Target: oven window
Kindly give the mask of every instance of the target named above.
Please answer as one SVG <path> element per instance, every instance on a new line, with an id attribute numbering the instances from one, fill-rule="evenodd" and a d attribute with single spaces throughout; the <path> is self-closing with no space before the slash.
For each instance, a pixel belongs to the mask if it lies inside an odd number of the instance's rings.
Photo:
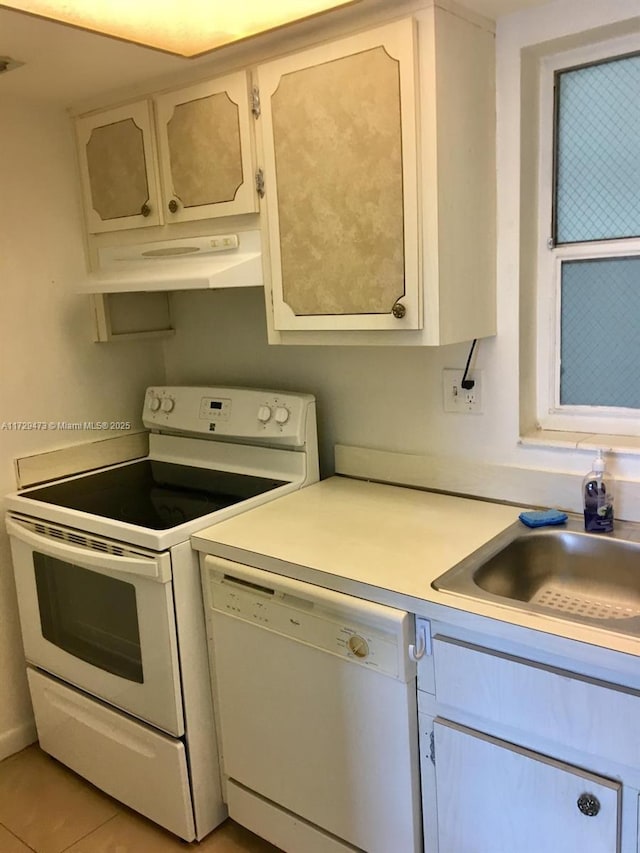
<path id="1" fill-rule="evenodd" d="M 33 558 L 42 633 L 45 638 L 68 653 L 101 669 L 134 682 L 144 683 L 135 589 L 132 584 L 35 552 Z"/>

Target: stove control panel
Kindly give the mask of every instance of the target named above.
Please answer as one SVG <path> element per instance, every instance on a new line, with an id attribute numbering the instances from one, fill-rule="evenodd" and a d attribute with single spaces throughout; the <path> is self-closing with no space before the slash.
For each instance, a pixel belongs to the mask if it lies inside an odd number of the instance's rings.
<path id="1" fill-rule="evenodd" d="M 212 438 L 225 438 L 260 443 L 303 447 L 309 440 L 316 441 L 315 400 L 312 395 L 241 388 L 174 386 L 158 386 L 147 389 L 143 412 L 143 423 L 149 428 L 158 432 L 205 435 Z"/>

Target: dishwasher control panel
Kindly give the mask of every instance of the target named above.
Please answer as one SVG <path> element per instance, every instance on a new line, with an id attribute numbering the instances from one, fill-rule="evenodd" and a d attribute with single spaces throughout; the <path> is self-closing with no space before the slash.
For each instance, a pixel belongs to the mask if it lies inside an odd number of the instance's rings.
<path id="1" fill-rule="evenodd" d="M 205 557 L 204 584 L 209 612 L 224 614 L 281 635 L 314 648 L 340 657 L 392 677 L 405 680 L 413 675 L 406 654 L 410 617 L 406 613 L 328 590 L 216 558 Z"/>

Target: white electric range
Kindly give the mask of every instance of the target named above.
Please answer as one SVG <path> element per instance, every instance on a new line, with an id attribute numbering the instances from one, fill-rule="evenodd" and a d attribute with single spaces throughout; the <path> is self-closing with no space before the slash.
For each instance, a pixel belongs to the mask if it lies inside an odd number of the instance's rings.
<path id="1" fill-rule="evenodd" d="M 188 541 L 194 532 L 319 480 L 315 398 L 306 394 L 219 387 L 157 387 L 146 390 L 142 421 L 151 431 L 148 457 L 32 488 L 7 496 L 7 527 L 10 537 L 28 677 L 40 745 L 46 751 L 103 790 L 184 839 L 200 839 L 225 819 L 209 679 L 206 636 L 198 560 Z"/>

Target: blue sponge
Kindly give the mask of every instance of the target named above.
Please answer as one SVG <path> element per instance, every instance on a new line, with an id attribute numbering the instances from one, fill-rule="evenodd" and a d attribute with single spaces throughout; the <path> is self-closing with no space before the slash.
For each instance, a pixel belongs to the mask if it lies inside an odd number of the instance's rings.
<path id="1" fill-rule="evenodd" d="M 519 518 L 523 523 L 529 527 L 536 527 L 563 524 L 569 516 L 564 512 L 552 509 L 541 511 L 528 511 L 520 513 Z"/>

